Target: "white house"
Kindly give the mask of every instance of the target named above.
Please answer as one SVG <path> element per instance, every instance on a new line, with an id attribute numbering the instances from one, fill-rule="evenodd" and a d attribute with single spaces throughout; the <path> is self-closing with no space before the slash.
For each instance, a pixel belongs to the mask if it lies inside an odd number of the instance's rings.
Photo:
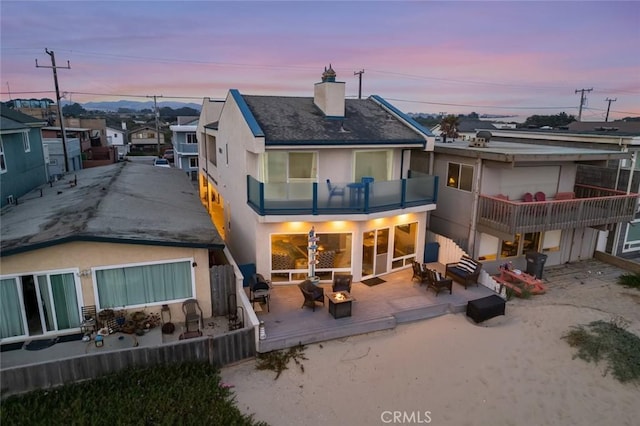
<path id="1" fill-rule="evenodd" d="M 118 150 L 118 154 L 120 158 L 121 158 L 127 155 L 129 151 L 129 145 L 127 139 L 127 134 L 126 130 L 118 129 L 110 127 L 106 127 L 106 138 L 108 146 L 116 146 Z"/>
<path id="2" fill-rule="evenodd" d="M 198 128 L 200 145 L 200 196 L 213 217 L 219 211 L 218 227 L 238 264 L 255 264 L 256 270 L 278 284 L 302 281 L 312 272 L 323 281 L 330 281 L 335 273 L 351 273 L 355 281 L 381 275 L 403 268 L 409 268 L 412 260 L 423 259 L 428 212 L 436 208 L 437 177 L 411 170 L 409 166 L 412 152 L 433 150 L 434 138 L 431 133 L 378 95 L 365 99 L 345 99 L 345 83 L 336 81 L 333 69 L 329 66 L 314 87 L 313 96 L 299 97 L 243 95 L 237 89 L 230 90 L 223 104 L 205 99 Z M 317 259 L 310 265 L 307 237 L 312 228 L 319 237 Z"/>

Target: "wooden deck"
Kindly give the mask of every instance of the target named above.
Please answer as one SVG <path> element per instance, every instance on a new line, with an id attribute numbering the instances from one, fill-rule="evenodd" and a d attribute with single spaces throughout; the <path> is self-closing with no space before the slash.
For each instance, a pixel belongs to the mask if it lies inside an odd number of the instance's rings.
<path id="1" fill-rule="evenodd" d="M 450 313 L 464 312 L 468 301 L 487 296 L 495 293 L 482 285 L 472 286 L 465 290 L 464 286 L 454 282 L 452 295 L 443 290 L 436 296 L 435 292 L 412 280 L 412 269 L 406 269 L 381 277 L 387 282 L 371 287 L 359 282 L 353 283 L 351 294 L 355 299 L 352 303 L 352 316 L 343 318 L 333 319 L 328 310 L 328 303 L 325 295 L 325 305 L 318 303 L 315 311 L 307 307 L 302 307 L 303 297 L 297 285 L 275 285 L 271 292 L 270 312 L 267 312 L 265 305 L 261 305 L 261 311 L 256 312 L 258 319 L 265 322 L 266 339 L 259 341 L 258 352 L 266 352 L 307 344 L 392 328 L 401 323 L 422 320 Z M 331 291 L 331 284 L 321 284 L 326 294 Z M 430 264 L 433 268 L 444 271 L 444 266 L 439 264 Z"/>

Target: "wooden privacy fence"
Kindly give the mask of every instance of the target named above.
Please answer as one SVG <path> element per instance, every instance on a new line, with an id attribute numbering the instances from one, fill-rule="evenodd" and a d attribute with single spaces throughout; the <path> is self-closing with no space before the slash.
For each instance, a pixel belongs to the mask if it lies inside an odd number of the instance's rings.
<path id="1" fill-rule="evenodd" d="M 236 294 L 236 276 L 232 265 L 215 265 L 210 268 L 210 280 L 211 290 L 212 308 L 213 316 L 226 316 L 228 313 L 227 301 L 230 294 Z"/>
<path id="2" fill-rule="evenodd" d="M 1 394 L 2 398 L 12 395 L 96 378 L 132 367 L 143 367 L 161 364 L 200 361 L 209 363 L 219 368 L 255 356 L 255 332 L 253 328 L 245 328 L 217 336 L 207 336 L 154 346 L 130 348 L 121 350 L 72 357 L 40 363 L 8 368 L 0 371 Z"/>

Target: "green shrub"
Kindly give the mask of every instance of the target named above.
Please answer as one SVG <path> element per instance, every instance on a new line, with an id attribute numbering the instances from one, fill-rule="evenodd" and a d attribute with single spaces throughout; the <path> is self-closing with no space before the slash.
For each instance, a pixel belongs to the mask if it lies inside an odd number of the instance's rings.
<path id="1" fill-rule="evenodd" d="M 256 368 L 259 370 L 271 370 L 277 372 L 274 380 L 279 378 L 279 377 L 284 370 L 288 369 L 288 364 L 291 359 L 297 364 L 302 372 L 304 372 L 304 366 L 300 360 L 307 360 L 304 354 L 305 346 L 299 344 L 298 346 L 292 347 L 287 350 L 274 351 L 258 355 Z"/>
<path id="2" fill-rule="evenodd" d="M 578 348 L 578 352 L 573 356 L 589 362 L 597 363 L 604 359 L 608 363 L 603 375 L 611 371 L 613 376 L 621 382 L 635 382 L 640 384 L 640 337 L 626 330 L 627 322 L 621 318 L 615 318 L 609 322 L 601 321 L 595 321 L 585 325 L 578 325 L 562 337 L 572 347 Z"/>
<path id="3" fill-rule="evenodd" d="M 97 379 L 63 386 L 48 390 L 40 390 L 17 396 L 10 397 L 3 401 L 0 420 L 1 425 L 158 425 L 191 424 L 214 425 L 265 425 L 265 423 L 253 421 L 253 416 L 243 415 L 234 404 L 234 395 L 229 387 L 221 384 L 219 373 L 214 367 L 204 363 L 187 363 L 183 364 L 168 364 L 145 368 L 129 369 Z"/>
<path id="4" fill-rule="evenodd" d="M 628 273 L 622 275 L 617 278 L 617 283 L 625 287 L 630 288 L 640 289 L 640 273 Z"/>

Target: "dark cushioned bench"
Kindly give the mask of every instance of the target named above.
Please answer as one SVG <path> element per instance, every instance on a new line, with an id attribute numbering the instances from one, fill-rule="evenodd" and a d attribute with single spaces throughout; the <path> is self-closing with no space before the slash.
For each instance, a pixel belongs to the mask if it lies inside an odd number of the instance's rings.
<path id="1" fill-rule="evenodd" d="M 459 262 L 449 263 L 445 264 L 445 277 L 449 277 L 458 282 L 464 285 L 465 289 L 471 284 L 475 284 L 478 285 L 478 280 L 483 264 L 464 255 Z M 464 269 L 461 265 L 463 262 L 468 265 L 472 266 L 473 270 Z"/>
<path id="2" fill-rule="evenodd" d="M 486 297 L 474 300 L 468 302 L 467 307 L 466 314 L 477 323 L 481 322 L 499 315 L 505 315 L 505 300 L 501 297 L 497 295 L 491 295 Z"/>

